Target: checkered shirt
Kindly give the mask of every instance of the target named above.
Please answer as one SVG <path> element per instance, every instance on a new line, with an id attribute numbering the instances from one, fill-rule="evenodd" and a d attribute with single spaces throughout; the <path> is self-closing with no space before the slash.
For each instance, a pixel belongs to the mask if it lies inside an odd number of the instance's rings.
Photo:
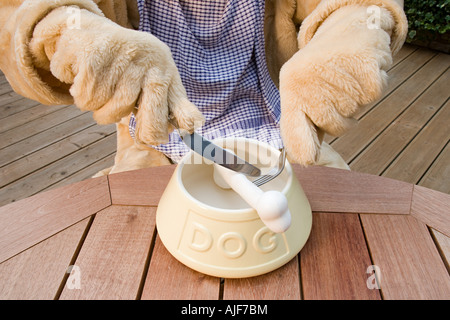
<path id="1" fill-rule="evenodd" d="M 208 139 L 231 137 L 244 137 L 269 143 L 276 148 L 282 147 L 279 125 L 281 111 L 279 92 L 269 76 L 265 58 L 264 35 L 264 0 L 138 0 L 138 7 L 140 15 L 140 30 L 151 33 L 170 47 L 176 65 L 190 101 L 196 105 L 203 114 L 206 120 L 205 125 L 195 131 Z M 152 147 L 162 152 L 177 163 L 189 149 L 182 141 L 176 130 L 170 135 L 168 143 Z M 136 119 L 133 114 L 130 121 L 130 134 L 134 137 Z"/>

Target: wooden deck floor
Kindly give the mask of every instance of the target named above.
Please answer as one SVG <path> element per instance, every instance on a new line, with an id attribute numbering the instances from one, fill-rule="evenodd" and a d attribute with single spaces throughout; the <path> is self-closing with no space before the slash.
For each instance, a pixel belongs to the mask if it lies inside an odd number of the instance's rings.
<path id="1" fill-rule="evenodd" d="M 395 58 L 395 62 L 389 73 L 389 85 L 383 97 L 376 103 L 365 107 L 359 115 L 359 124 L 342 137 L 327 139 L 349 164 L 352 170 L 384 176 L 420 185 L 450 194 L 450 106 L 449 102 L 450 90 L 450 55 L 406 45 Z M 44 106 L 24 98 L 13 92 L 3 74 L 0 74 L 0 206 L 28 197 L 39 192 L 86 179 L 102 169 L 112 165 L 116 147 L 115 125 L 97 126 L 89 112 L 81 112 L 74 106 Z"/>

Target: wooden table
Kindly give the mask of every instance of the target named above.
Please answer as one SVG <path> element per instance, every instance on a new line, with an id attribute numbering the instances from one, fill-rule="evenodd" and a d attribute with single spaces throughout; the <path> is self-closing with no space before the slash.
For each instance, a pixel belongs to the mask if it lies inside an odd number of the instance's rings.
<path id="1" fill-rule="evenodd" d="M 430 234 L 429 228 L 435 229 L 448 237 L 450 233 L 450 196 L 430 189 L 382 177 L 322 167 L 303 168 L 293 165 L 313 209 L 313 228 L 309 240 L 298 256 L 279 269 L 265 275 L 243 279 L 222 279 L 204 275 L 185 267 L 170 255 L 159 240 L 155 226 L 155 214 L 159 199 L 175 166 L 159 167 L 121 173 L 85 181 L 45 192 L 0 208 L 0 298 L 5 299 L 441 299 L 450 299 L 450 280 L 447 261 Z M 375 275 L 380 276 L 377 283 Z"/>

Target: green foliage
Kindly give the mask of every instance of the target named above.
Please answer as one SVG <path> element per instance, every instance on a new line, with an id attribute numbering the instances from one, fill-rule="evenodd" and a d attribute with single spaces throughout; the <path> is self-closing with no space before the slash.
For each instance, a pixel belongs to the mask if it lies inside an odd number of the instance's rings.
<path id="1" fill-rule="evenodd" d="M 443 34 L 450 31 L 450 0 L 405 0 L 404 5 L 404 9 L 408 19 L 409 29 L 408 38 L 411 40 L 417 38 L 418 34 L 430 36 L 430 34 L 436 33 Z"/>

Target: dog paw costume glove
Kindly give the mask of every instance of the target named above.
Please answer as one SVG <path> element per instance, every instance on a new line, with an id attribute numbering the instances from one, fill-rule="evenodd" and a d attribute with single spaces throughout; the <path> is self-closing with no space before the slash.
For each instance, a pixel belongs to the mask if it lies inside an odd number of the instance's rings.
<path id="1" fill-rule="evenodd" d="M 302 48 L 282 67 L 280 74 L 281 114 L 281 132 L 291 160 L 304 165 L 311 165 L 317 161 L 324 132 L 334 136 L 341 135 L 356 121 L 353 117 L 361 106 L 369 103 L 379 98 L 387 78 L 386 71 L 392 63 L 391 36 L 395 23 L 389 11 L 378 6 L 376 25 L 370 25 L 372 12 L 366 6 L 350 5 L 341 8 L 330 14 L 317 30 L 311 40 Z"/>
<path id="2" fill-rule="evenodd" d="M 130 114 L 138 103 L 135 135 L 138 142 L 150 144 L 160 144 L 168 141 L 168 134 L 172 128 L 168 121 L 169 117 L 175 121 L 177 126 L 190 132 L 194 130 L 194 124 L 202 123 L 203 117 L 198 110 L 188 99 L 170 51 L 166 45 L 150 34 L 124 28 L 103 17 L 89 11 L 75 7 L 61 7 L 49 13 L 35 28 L 30 46 L 30 50 L 35 58 L 35 65 L 48 70 L 60 81 L 71 85 L 70 91 L 75 103 L 80 109 L 93 111 L 94 119 L 100 124 L 113 123 Z M 74 12 L 79 15 L 78 20 L 72 21 Z"/>

